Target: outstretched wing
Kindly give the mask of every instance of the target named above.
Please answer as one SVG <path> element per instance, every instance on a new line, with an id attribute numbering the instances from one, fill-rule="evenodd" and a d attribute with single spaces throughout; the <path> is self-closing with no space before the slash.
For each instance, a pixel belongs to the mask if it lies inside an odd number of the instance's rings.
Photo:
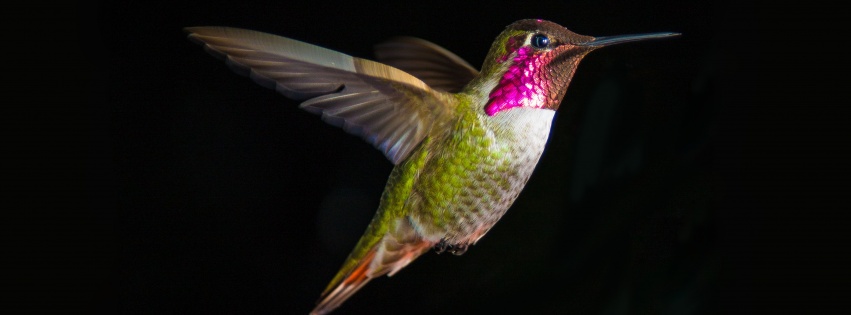
<path id="1" fill-rule="evenodd" d="M 403 70 L 422 80 L 432 88 L 453 93 L 460 92 L 479 72 L 468 63 L 453 53 L 433 43 L 422 39 L 411 37 L 397 37 L 375 46 L 376 59 L 380 62 Z"/>
<path id="2" fill-rule="evenodd" d="M 223 27 L 190 27 L 185 29 L 189 34 L 189 38 L 202 44 L 214 55 L 226 58 L 227 62 L 238 72 L 248 75 L 259 84 L 276 90 L 288 97 L 304 101 L 300 108 L 322 115 L 323 120 L 361 137 L 383 152 L 392 163 L 397 164 L 404 160 L 423 139 L 434 124 L 448 118 L 454 104 L 452 97 L 446 93 L 434 90 L 421 80 L 396 68 L 368 60 L 353 57 L 337 52 L 291 39 L 251 30 Z"/>

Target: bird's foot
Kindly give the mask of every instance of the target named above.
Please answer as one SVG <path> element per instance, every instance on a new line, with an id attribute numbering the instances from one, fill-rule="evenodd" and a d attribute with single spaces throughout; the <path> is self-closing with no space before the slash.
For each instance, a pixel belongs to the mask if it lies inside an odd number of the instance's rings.
<path id="1" fill-rule="evenodd" d="M 435 253 L 440 254 L 444 252 L 448 252 L 454 255 L 462 255 L 467 251 L 469 244 L 452 244 L 448 243 L 444 240 L 439 241 L 434 247 Z"/>

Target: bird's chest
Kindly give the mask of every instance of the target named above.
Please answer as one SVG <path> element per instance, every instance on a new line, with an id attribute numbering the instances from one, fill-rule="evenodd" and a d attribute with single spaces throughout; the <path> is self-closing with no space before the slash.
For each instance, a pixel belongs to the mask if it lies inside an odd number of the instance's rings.
<path id="1" fill-rule="evenodd" d="M 444 137 L 442 148 L 433 152 L 420 175 L 418 220 L 434 226 L 434 231 L 445 239 L 461 243 L 475 241 L 468 239 L 477 234 L 482 234 L 502 216 L 515 200 L 530 177 L 544 149 L 549 133 L 554 111 L 518 108 L 499 114 L 503 117 L 487 117 L 494 120 L 477 122 L 472 126 L 459 126 Z"/>

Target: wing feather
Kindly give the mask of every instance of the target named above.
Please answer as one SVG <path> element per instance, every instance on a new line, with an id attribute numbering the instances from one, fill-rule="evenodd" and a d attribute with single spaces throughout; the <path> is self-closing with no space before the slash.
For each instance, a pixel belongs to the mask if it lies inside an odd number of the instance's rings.
<path id="1" fill-rule="evenodd" d="M 303 101 L 300 106 L 304 110 L 321 115 L 323 120 L 361 137 L 383 152 L 392 163 L 398 164 L 405 159 L 436 123 L 441 123 L 449 119 L 455 99 L 445 92 L 434 90 L 423 81 L 402 70 L 380 63 L 353 57 L 331 50 L 287 38 L 265 33 L 243 29 L 223 27 L 191 27 L 185 29 L 190 39 L 204 45 L 206 50 L 216 56 L 225 58 L 229 66 L 239 73 L 245 74 L 264 87 L 271 88 L 290 98 Z"/>
<path id="2" fill-rule="evenodd" d="M 397 37 L 375 46 L 375 52 L 378 61 L 409 73 L 420 79 L 435 89 L 450 92 L 459 92 L 479 73 L 471 65 L 455 54 L 431 42 L 413 37 Z"/>

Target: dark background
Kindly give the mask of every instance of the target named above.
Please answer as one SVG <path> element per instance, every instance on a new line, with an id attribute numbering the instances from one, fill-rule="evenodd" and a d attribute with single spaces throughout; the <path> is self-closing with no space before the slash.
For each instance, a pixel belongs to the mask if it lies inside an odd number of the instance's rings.
<path id="1" fill-rule="evenodd" d="M 628 313 L 687 314 L 707 312 L 716 301 L 719 258 L 715 244 L 716 190 L 708 167 L 713 159 L 710 139 L 719 101 L 714 86 L 720 62 L 713 30 L 713 7 L 707 4 L 596 2 L 429 2 L 373 4 L 369 2 L 324 3 L 203 1 L 102 5 L 99 19 L 108 81 L 109 146 L 114 187 L 118 246 L 115 301 L 121 313 L 214 313 L 307 314 L 373 215 L 391 165 L 376 149 L 298 109 L 297 104 L 236 74 L 184 37 L 182 26 L 223 25 L 259 30 L 298 39 L 356 56 L 372 58 L 372 45 L 397 34 L 416 36 L 438 43 L 478 67 L 496 35 L 509 23 L 526 17 L 553 20 L 581 34 L 602 35 L 671 31 L 684 33 L 681 38 L 611 47 L 592 53 L 581 65 L 556 120 L 550 143 L 531 181 L 506 217 L 462 258 L 429 253 L 392 278 L 375 279 L 337 311 L 341 314 L 486 314 L 514 309 L 527 313 L 623 314 Z"/>
<path id="2" fill-rule="evenodd" d="M 372 2 L 200 1 L 158 1 L 133 4 L 113 2 L 72 5 L 39 15 L 43 20 L 84 17 L 34 36 L 61 64 L 61 72 L 79 74 L 49 81 L 54 87 L 28 96 L 34 105 L 44 101 L 59 119 L 48 128 L 18 122 L 21 133 L 40 137 L 49 131 L 61 135 L 42 148 L 17 154 L 36 166 L 7 165 L 7 174 L 20 175 L 32 170 L 58 179 L 16 185 L 37 193 L 21 196 L 32 209 L 50 209 L 48 233 L 27 224 L 8 230 L 35 244 L 12 247 L 35 257 L 8 283 L 21 284 L 18 290 L 50 297 L 50 307 L 124 314 L 307 314 L 372 217 L 391 165 L 375 148 L 297 108 L 297 103 L 237 75 L 185 37 L 182 27 L 208 25 L 241 27 L 286 36 L 368 59 L 373 45 L 395 35 L 410 35 L 436 42 L 478 67 L 495 36 L 514 20 L 543 17 L 581 34 L 600 36 L 665 31 L 682 32 L 679 38 L 619 45 L 593 52 L 582 62 L 557 115 L 547 150 L 524 192 L 501 222 L 463 256 L 426 254 L 393 277 L 375 279 L 339 309 L 338 314 L 478 314 L 501 313 L 586 314 L 711 314 L 754 302 L 756 282 L 783 284 L 810 278 L 790 276 L 775 259 L 782 246 L 758 246 L 769 220 L 744 210 L 767 208 L 760 198 L 804 171 L 791 167 L 775 174 L 769 163 L 753 163 L 752 154 L 779 157 L 804 153 L 776 145 L 780 139 L 808 143 L 789 130 L 767 137 L 763 126 L 775 121 L 775 111 L 758 111 L 750 91 L 764 88 L 757 79 L 779 74 L 751 62 L 764 56 L 762 30 L 752 27 L 768 20 L 758 6 L 705 1 L 548 1 L 376 3 Z M 87 111 L 65 106 L 66 90 L 92 104 Z M 52 72 L 28 71 L 25 81 L 41 87 Z M 56 254 L 62 257 L 55 266 L 46 262 Z M 770 173 L 779 181 L 754 179 Z M 45 306 L 24 303 L 25 310 Z"/>

